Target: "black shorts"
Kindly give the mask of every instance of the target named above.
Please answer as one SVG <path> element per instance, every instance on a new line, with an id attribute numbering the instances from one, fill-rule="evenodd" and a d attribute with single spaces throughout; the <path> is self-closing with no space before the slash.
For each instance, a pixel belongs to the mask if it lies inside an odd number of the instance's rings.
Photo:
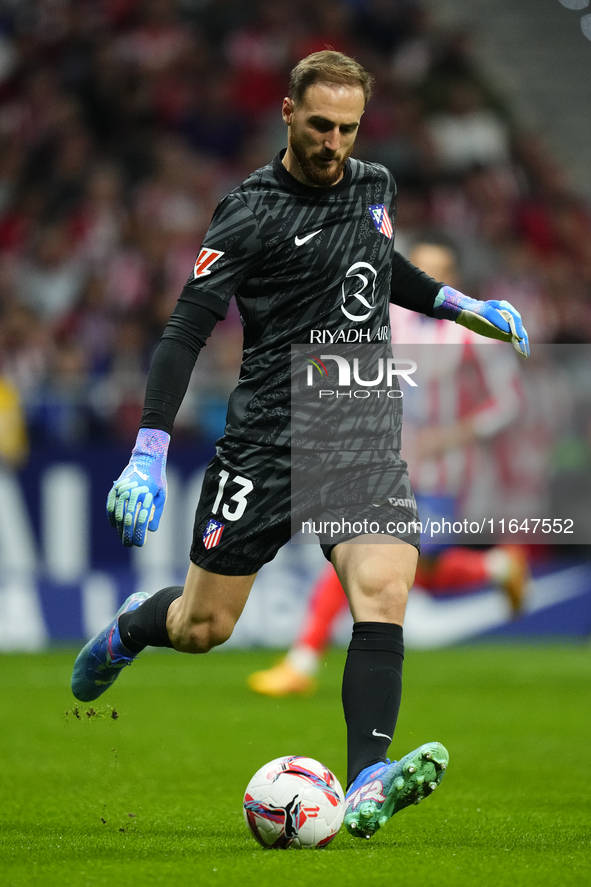
<path id="1" fill-rule="evenodd" d="M 274 558 L 278 550 L 299 532 L 298 541 L 319 540 L 325 557 L 330 561 L 332 549 L 339 543 L 366 534 L 376 535 L 376 542 L 397 539 L 420 548 L 420 530 L 418 514 L 405 463 L 397 451 L 327 452 L 293 452 L 286 448 L 251 444 L 223 438 L 217 443 L 216 454 L 207 468 L 196 513 L 192 546 L 190 555 L 192 562 L 211 572 L 228 575 L 249 575 Z"/>

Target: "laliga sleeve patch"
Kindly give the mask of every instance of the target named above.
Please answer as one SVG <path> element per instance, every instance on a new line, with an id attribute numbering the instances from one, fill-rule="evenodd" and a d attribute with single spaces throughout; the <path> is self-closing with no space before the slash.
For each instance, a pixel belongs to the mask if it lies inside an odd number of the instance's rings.
<path id="1" fill-rule="evenodd" d="M 224 251 L 217 251 L 212 249 L 202 248 L 195 262 L 194 269 L 194 277 L 196 278 L 205 276 L 210 274 L 212 265 L 222 256 L 224 255 Z"/>

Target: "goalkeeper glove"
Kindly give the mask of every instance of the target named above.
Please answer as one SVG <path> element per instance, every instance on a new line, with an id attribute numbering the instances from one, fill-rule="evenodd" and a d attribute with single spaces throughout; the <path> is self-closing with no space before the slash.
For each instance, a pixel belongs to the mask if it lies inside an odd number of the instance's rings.
<path id="1" fill-rule="evenodd" d="M 448 286 L 444 286 L 439 292 L 434 302 L 434 317 L 452 320 L 481 335 L 510 342 L 521 357 L 528 357 L 530 352 L 528 335 L 522 323 L 521 315 L 509 302 L 496 300 L 484 301 L 475 300 Z"/>
<path id="2" fill-rule="evenodd" d="M 140 429 L 132 454 L 130 462 L 121 475 L 114 483 L 107 500 L 107 515 L 111 526 L 118 530 L 122 543 L 127 547 L 144 545 L 146 530 L 157 531 L 167 495 L 167 488 L 165 471 L 170 435 L 163 431 L 151 429 Z"/>

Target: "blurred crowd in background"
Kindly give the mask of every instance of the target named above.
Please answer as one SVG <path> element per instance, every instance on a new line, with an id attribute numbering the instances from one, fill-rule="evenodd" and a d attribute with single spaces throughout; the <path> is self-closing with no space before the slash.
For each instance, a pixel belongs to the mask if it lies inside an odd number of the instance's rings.
<path id="1" fill-rule="evenodd" d="M 461 256 L 464 291 L 477 298 L 509 300 L 523 313 L 532 343 L 591 343 L 591 213 L 541 133 L 523 130 L 494 83 L 478 67 L 469 30 L 440 28 L 429 3 L 418 0 L 300 0 L 292 5 L 264 0 L 5 0 L 0 3 L 0 407 L 9 412 L 15 397 L 23 406 L 29 440 L 71 445 L 99 440 L 129 443 L 136 438 L 149 362 L 167 319 L 190 272 L 217 201 L 255 169 L 269 162 L 287 141 L 280 111 L 291 67 L 306 54 L 329 47 L 354 56 L 376 76 L 375 93 L 364 115 L 355 156 L 384 163 L 396 177 L 400 191 L 395 243 L 404 255 L 420 232 L 437 230 L 453 238 Z M 242 330 L 235 307 L 204 349 L 176 425 L 176 435 L 208 437 L 222 433 L 228 392 L 234 387 L 241 356 Z M 22 454 L 22 430 L 16 429 L 12 446 Z"/>

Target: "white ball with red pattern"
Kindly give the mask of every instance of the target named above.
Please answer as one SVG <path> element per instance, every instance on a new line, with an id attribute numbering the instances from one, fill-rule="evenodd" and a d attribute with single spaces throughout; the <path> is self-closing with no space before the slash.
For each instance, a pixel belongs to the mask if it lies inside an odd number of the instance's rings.
<path id="1" fill-rule="evenodd" d="M 285 756 L 267 763 L 256 772 L 250 781 L 245 792 L 243 808 L 245 820 L 253 836 L 263 847 L 275 849 L 324 847 L 332 841 L 341 827 L 345 811 L 344 793 L 339 782 L 331 771 L 317 760 L 302 756 Z"/>

